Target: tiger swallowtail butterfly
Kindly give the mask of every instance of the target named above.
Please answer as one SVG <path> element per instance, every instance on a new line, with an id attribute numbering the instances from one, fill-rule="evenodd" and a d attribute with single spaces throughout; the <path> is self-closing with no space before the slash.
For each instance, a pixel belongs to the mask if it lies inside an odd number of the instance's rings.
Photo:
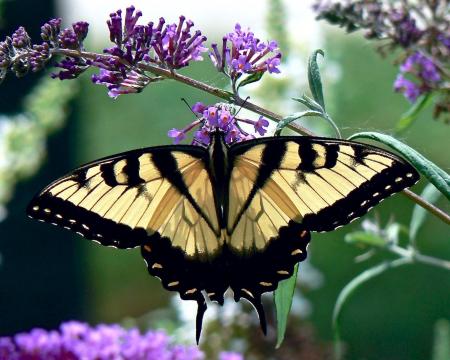
<path id="1" fill-rule="evenodd" d="M 412 166 L 392 153 L 366 144 L 327 138 L 291 136 L 268 137 L 227 145 L 220 130 L 215 130 L 208 147 L 185 145 L 160 146 L 134 150 L 94 161 L 75 170 L 46 187 L 29 204 L 27 212 L 30 217 L 64 227 L 105 246 L 113 246 L 121 249 L 139 247 L 151 275 L 159 277 L 166 289 L 179 292 L 181 299 L 197 301 L 196 336 L 198 344 L 206 305 L 205 295 L 222 305 L 225 291 L 231 287 L 236 301 L 243 298 L 252 303 L 258 313 L 262 331 L 266 333 L 266 322 L 261 300 L 262 293 L 275 290 L 280 281 L 292 275 L 295 264 L 305 259 L 311 231 L 330 231 L 344 225 L 361 216 L 383 199 L 416 183 L 420 177 Z"/>

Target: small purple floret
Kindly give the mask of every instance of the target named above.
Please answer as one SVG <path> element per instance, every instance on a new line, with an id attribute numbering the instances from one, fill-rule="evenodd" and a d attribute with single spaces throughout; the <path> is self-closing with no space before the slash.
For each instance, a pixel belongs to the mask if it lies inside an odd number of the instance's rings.
<path id="1" fill-rule="evenodd" d="M 79 43 L 81 43 L 86 37 L 88 33 L 89 25 L 89 23 L 83 21 L 79 21 L 73 24 L 72 25 L 73 29 L 78 39 Z"/>
<path id="2" fill-rule="evenodd" d="M 242 354 L 234 352 L 223 352 L 219 354 L 219 359 L 217 360 L 244 360 L 244 358 L 242 355 Z"/>
<path id="3" fill-rule="evenodd" d="M 398 76 L 394 83 L 394 87 L 395 91 L 399 91 L 403 93 L 406 98 L 411 102 L 414 103 L 421 94 L 421 91 L 417 84 L 407 79 L 402 75 L 398 75 Z"/>
<path id="4" fill-rule="evenodd" d="M 192 111 L 199 114 L 203 114 L 203 113 L 206 109 L 206 107 L 202 102 L 198 102 L 192 106 Z"/>
<path id="5" fill-rule="evenodd" d="M 177 144 L 186 138 L 186 134 L 184 132 L 174 128 L 168 131 L 168 135 L 169 137 L 174 139 L 174 143 Z"/>
<path id="6" fill-rule="evenodd" d="M 267 129 L 266 129 L 269 125 L 269 121 L 262 116 L 261 115 L 257 121 L 256 121 L 254 125 L 255 131 L 256 132 L 260 134 L 262 137 L 267 131 Z"/>
<path id="7" fill-rule="evenodd" d="M 278 67 L 279 66 L 281 61 L 280 61 L 279 57 L 274 57 L 269 59 L 265 61 L 267 68 L 267 69 L 269 73 L 280 73 L 280 69 L 279 71 Z"/>

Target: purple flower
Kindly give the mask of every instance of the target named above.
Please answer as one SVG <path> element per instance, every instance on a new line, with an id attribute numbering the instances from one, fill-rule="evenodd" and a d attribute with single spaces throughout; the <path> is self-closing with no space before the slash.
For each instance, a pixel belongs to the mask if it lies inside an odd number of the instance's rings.
<path id="1" fill-rule="evenodd" d="M 228 145 L 229 144 L 240 141 L 241 137 L 241 133 L 242 134 L 240 130 L 236 125 L 232 124 L 228 129 L 226 132 L 225 137 L 225 141 Z"/>
<path id="2" fill-rule="evenodd" d="M 220 129 L 225 130 L 227 129 L 233 118 L 231 114 L 228 110 L 224 109 L 222 109 L 221 111 L 220 109 L 220 114 L 218 120 L 218 124 L 217 124 Z"/>
<path id="3" fill-rule="evenodd" d="M 210 130 L 207 126 L 203 126 L 203 127 L 195 132 L 194 137 L 194 144 L 198 144 L 206 146 L 210 144 L 211 138 Z"/>
<path id="4" fill-rule="evenodd" d="M 406 72 L 414 74 L 420 77 L 424 82 L 431 83 L 440 81 L 441 77 L 438 71 L 436 66 L 431 59 L 420 52 L 416 50 L 416 52 L 409 56 L 405 61 L 400 67 L 400 71 L 404 73 Z"/>
<path id="5" fill-rule="evenodd" d="M 9 37 L 7 37 L 4 42 L 0 42 L 0 67 L 3 71 L 3 69 L 7 69 L 11 63 L 11 59 L 14 54 L 14 50 L 12 46 L 12 39 Z"/>
<path id="6" fill-rule="evenodd" d="M 262 137 L 267 131 L 267 129 L 264 129 L 269 125 L 269 121 L 261 116 L 260 116 L 258 120 L 254 123 L 255 132 L 258 132 Z"/>
<path id="7" fill-rule="evenodd" d="M 152 42 L 152 46 L 156 54 L 154 60 L 170 68 L 175 69 L 181 68 L 187 66 L 190 61 L 199 61 L 203 60 L 202 53 L 208 50 L 203 45 L 207 38 L 200 33 L 202 32 L 198 30 L 191 34 L 194 23 L 190 20 L 185 21 L 185 17 L 180 15 L 178 24 L 169 24 L 164 27 L 165 22 L 164 18 L 160 18 L 158 26 L 155 30 L 155 36 Z"/>
<path id="8" fill-rule="evenodd" d="M 17 351 L 16 352 L 16 347 L 12 339 L 8 337 L 0 337 L 0 359 L 20 360 L 19 359 L 19 355 Z"/>
<path id="9" fill-rule="evenodd" d="M 12 44 L 16 49 L 20 49 L 27 48 L 31 46 L 31 40 L 29 36 L 24 27 L 20 27 L 13 33 L 12 38 Z"/>
<path id="10" fill-rule="evenodd" d="M 440 33 L 437 37 L 438 40 L 449 50 L 450 50 L 450 34 Z"/>
<path id="11" fill-rule="evenodd" d="M 212 106 L 205 110 L 204 115 L 208 122 L 211 127 L 215 127 L 218 126 L 218 108 L 214 106 Z"/>
<path id="12" fill-rule="evenodd" d="M 57 359 L 61 354 L 61 343 L 59 335 L 56 331 L 52 331 L 48 332 L 42 329 L 34 329 L 29 333 L 22 333 L 18 334 L 13 338 L 19 352 L 25 355 L 32 356 L 37 355 L 37 359 Z"/>
<path id="13" fill-rule="evenodd" d="M 403 93 L 406 98 L 412 103 L 416 101 L 418 97 L 422 94 L 421 89 L 413 82 L 407 79 L 402 75 L 398 75 L 397 79 L 395 80 L 394 87 L 395 91 L 399 91 Z"/>
<path id="14" fill-rule="evenodd" d="M 251 65 L 247 60 L 247 56 L 245 55 L 240 55 L 238 59 L 233 59 L 231 63 L 231 64 L 235 71 L 239 73 L 248 72 L 251 70 Z"/>
<path id="15" fill-rule="evenodd" d="M 168 133 L 169 137 L 174 138 L 177 144 L 180 140 L 177 139 L 184 139 L 189 131 L 195 130 L 193 138 L 192 144 L 205 147 L 209 145 L 211 141 L 211 134 L 219 132 L 223 136 L 227 144 L 254 139 L 256 135 L 245 132 L 239 125 L 238 122 L 246 123 L 253 126 L 255 134 L 263 135 L 267 132 L 267 128 L 269 121 L 261 116 L 255 121 L 248 119 L 240 119 L 233 115 L 232 107 L 221 103 L 207 106 L 202 103 L 196 103 L 192 110 L 197 114 L 201 114 L 201 117 L 196 119 L 182 130 L 173 129 Z M 203 113 L 199 112 L 203 109 Z"/>
<path id="16" fill-rule="evenodd" d="M 203 360 L 204 358 L 204 354 L 196 347 L 192 346 L 188 347 L 179 345 L 175 346 L 174 346 L 172 354 L 171 360 Z"/>
<path id="17" fill-rule="evenodd" d="M 67 28 L 67 29 L 62 30 L 58 36 L 59 43 L 62 48 L 74 49 L 78 49 L 79 47 L 79 42 L 77 34 L 71 29 Z"/>
<path id="18" fill-rule="evenodd" d="M 168 135 L 169 137 L 174 139 L 174 143 L 177 144 L 186 138 L 186 133 L 177 129 L 174 128 L 168 131 Z"/>
<path id="19" fill-rule="evenodd" d="M 78 42 L 81 43 L 86 37 L 88 33 L 89 25 L 89 23 L 82 21 L 78 21 L 72 25 L 74 31 L 78 39 Z"/>
<path id="20" fill-rule="evenodd" d="M 60 32 L 61 22 L 62 22 L 61 18 L 56 18 L 50 20 L 41 27 L 41 38 L 45 41 L 49 41 L 55 43 L 57 43 L 57 39 Z"/>
<path id="21" fill-rule="evenodd" d="M 244 358 L 242 354 L 234 352 L 221 352 L 219 355 L 219 360 L 244 360 Z"/>
<path id="22" fill-rule="evenodd" d="M 31 70 L 35 72 L 41 70 L 49 59 L 50 59 L 50 48 L 48 44 L 49 43 L 44 42 L 40 45 L 33 45 L 30 58 L 29 60 L 30 62 Z"/>
<path id="23" fill-rule="evenodd" d="M 267 43 L 262 42 L 255 37 L 254 33 L 248 30 L 244 31 L 240 25 L 236 23 L 234 32 L 230 33 L 223 38 L 222 48 L 221 52 L 216 44 L 211 45 L 213 51 L 209 53 L 211 61 L 218 71 L 227 73 L 232 79 L 236 79 L 244 73 L 250 74 L 251 73 L 268 71 L 271 73 L 280 73 L 278 66 L 280 62 L 281 52 L 280 54 L 277 42 L 273 40 Z"/>
<path id="24" fill-rule="evenodd" d="M 280 71 L 278 68 L 278 67 L 280 64 L 280 58 L 277 56 L 266 60 L 265 64 L 266 62 L 267 69 L 269 73 L 280 73 Z"/>
<path id="25" fill-rule="evenodd" d="M 52 78 L 57 78 L 63 80 L 73 79 L 77 77 L 90 67 L 85 62 L 82 58 L 71 58 L 67 57 L 58 63 L 57 62 L 56 66 L 64 69 L 58 73 L 51 73 Z"/>
<path id="26" fill-rule="evenodd" d="M 127 360 L 204 360 L 204 355 L 197 347 L 177 345 L 172 345 L 169 337 L 163 331 L 152 331 L 142 334 L 136 329 L 125 329 L 118 325 L 99 325 L 95 327 L 91 327 L 83 323 L 72 321 L 61 325 L 60 331 L 48 331 L 41 329 L 35 329 L 28 333 L 21 333 L 12 338 L 8 337 L 0 338 L 0 359 L 17 360 L 102 360 L 122 359 Z"/>
<path id="27" fill-rule="evenodd" d="M 198 102 L 192 106 L 192 111 L 199 114 L 203 114 L 203 113 L 206 109 L 205 105 L 201 102 Z"/>
<path id="28" fill-rule="evenodd" d="M 422 37 L 423 33 L 420 29 L 417 28 L 415 20 L 407 13 L 399 11 L 394 11 L 390 14 L 390 18 L 394 26 L 394 38 L 400 45 L 404 47 L 408 47 L 412 44 L 415 43 Z"/>

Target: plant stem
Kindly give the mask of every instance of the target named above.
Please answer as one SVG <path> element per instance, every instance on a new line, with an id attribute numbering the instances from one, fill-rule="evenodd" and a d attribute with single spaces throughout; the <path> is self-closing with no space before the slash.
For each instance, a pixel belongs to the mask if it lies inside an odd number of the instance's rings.
<path id="1" fill-rule="evenodd" d="M 389 251 L 403 258 L 409 259 L 413 262 L 421 263 L 434 266 L 445 269 L 450 271 L 450 261 L 440 259 L 423 254 L 410 247 L 406 249 L 401 247 L 397 245 L 391 244 L 386 247 Z"/>
<path id="2" fill-rule="evenodd" d="M 147 71 L 162 77 L 175 80 L 197 89 L 199 89 L 224 100 L 247 109 L 258 114 L 266 117 L 276 122 L 280 122 L 284 117 L 243 99 L 232 93 L 180 74 L 172 70 L 162 68 L 158 66 L 141 62 L 136 65 L 140 70 Z M 408 198 L 427 210 L 447 224 L 450 224 L 450 216 L 443 211 L 411 191 L 406 188 L 403 192 Z M 50 51 L 55 55 L 62 55 L 72 57 L 80 57 L 93 60 L 100 58 L 110 58 L 113 56 L 90 52 L 66 49 L 54 49 Z M 295 123 L 290 123 L 287 127 L 302 134 L 310 136 L 318 136 L 309 130 Z M 122 59 L 116 58 L 127 66 L 131 66 Z"/>
<path id="3" fill-rule="evenodd" d="M 413 192 L 408 189 L 404 189 L 406 190 L 403 190 L 403 194 L 416 203 L 440 219 L 446 224 L 450 224 L 450 216 L 444 212 L 444 211 L 432 204 Z"/>
<path id="4" fill-rule="evenodd" d="M 140 63 L 136 66 L 143 71 L 148 71 L 156 75 L 181 82 L 187 85 L 206 92 L 229 102 L 232 102 L 237 105 L 264 116 L 272 120 L 277 122 L 281 121 L 283 117 L 259 106 L 234 95 L 227 91 L 220 89 L 170 70 L 146 63 Z M 73 57 L 81 57 L 93 60 L 104 57 L 105 58 L 111 58 L 111 55 L 107 55 L 89 52 L 66 49 L 55 49 L 51 51 L 54 54 L 63 55 Z M 297 124 L 289 124 L 288 128 L 308 136 L 315 136 L 312 132 L 305 128 Z M 123 63 L 124 63 L 122 59 L 116 58 Z M 125 65 L 129 65 L 126 62 Z"/>

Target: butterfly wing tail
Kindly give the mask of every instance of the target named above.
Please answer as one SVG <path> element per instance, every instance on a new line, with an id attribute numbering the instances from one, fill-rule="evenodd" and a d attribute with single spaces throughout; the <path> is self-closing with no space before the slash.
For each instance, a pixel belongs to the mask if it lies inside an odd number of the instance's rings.
<path id="1" fill-rule="evenodd" d="M 207 306 L 206 301 L 204 297 L 200 292 L 197 301 L 198 307 L 197 311 L 196 320 L 196 341 L 197 345 L 199 344 L 200 336 L 201 336 L 202 326 L 204 314 L 206 312 L 207 308 Z"/>

